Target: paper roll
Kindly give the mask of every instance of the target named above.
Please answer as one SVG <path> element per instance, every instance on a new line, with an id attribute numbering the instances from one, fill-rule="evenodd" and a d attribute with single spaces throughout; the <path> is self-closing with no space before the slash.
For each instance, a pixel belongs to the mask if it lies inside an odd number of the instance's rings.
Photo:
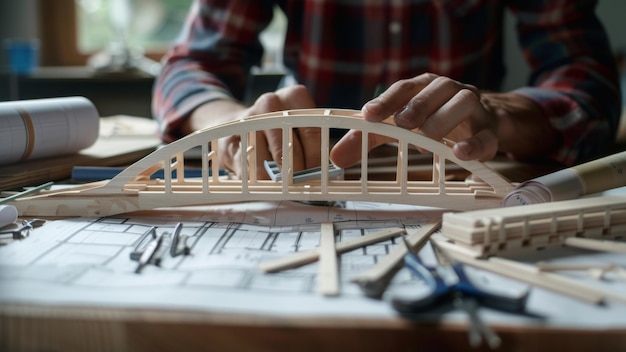
<path id="1" fill-rule="evenodd" d="M 565 169 L 524 182 L 517 186 L 515 190 L 508 194 L 503 201 L 503 206 L 510 206 L 534 204 L 574 199 L 587 195 L 601 192 L 615 188 L 626 186 L 626 150 L 615 154 Z"/>
<path id="2" fill-rule="evenodd" d="M 55 98 L 0 102 L 0 165 L 4 165 L 32 159 L 71 154 L 75 153 L 94 144 L 98 137 L 99 129 L 99 113 L 93 104 L 87 99 L 83 97 L 65 97 Z"/>
<path id="3" fill-rule="evenodd" d="M 0 205 L 0 228 L 12 223 L 17 220 L 18 215 L 18 211 L 17 210 L 14 206 L 10 205 Z"/>

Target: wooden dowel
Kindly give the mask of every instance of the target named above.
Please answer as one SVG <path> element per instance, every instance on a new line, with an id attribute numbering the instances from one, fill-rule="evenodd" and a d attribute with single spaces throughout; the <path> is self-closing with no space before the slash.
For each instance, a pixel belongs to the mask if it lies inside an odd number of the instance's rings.
<path id="1" fill-rule="evenodd" d="M 335 245 L 335 235 L 334 224 L 326 222 L 321 224 L 320 239 L 319 264 L 318 281 L 318 292 L 325 296 L 334 296 L 338 295 L 340 291 L 339 284 L 339 272 L 336 248 Z"/>
<path id="2" fill-rule="evenodd" d="M 300 252 L 273 260 L 260 263 L 258 267 L 261 271 L 269 273 L 295 268 L 304 265 L 314 262 L 319 259 L 319 247 L 312 250 Z M 336 243 L 336 252 L 340 254 L 374 243 L 380 242 L 399 235 L 406 231 L 402 228 L 389 228 L 370 234 L 353 239 Z"/>
<path id="3" fill-rule="evenodd" d="M 397 246 L 393 251 L 386 256 L 374 266 L 352 278 L 351 281 L 359 284 L 366 295 L 372 297 L 380 297 L 384 291 L 391 278 L 401 266 L 404 255 L 406 255 L 406 250 L 405 246 Z M 432 233 L 438 229 L 441 221 L 425 224 L 419 228 L 406 228 L 408 235 L 407 241 L 413 250 L 417 252 L 422 248 Z"/>
<path id="4" fill-rule="evenodd" d="M 9 202 L 17 199 L 45 189 L 48 188 L 53 185 L 53 182 L 49 182 L 33 187 L 26 190 L 10 196 L 2 198 L 0 198 L 0 204 L 8 203 Z"/>
<path id="5" fill-rule="evenodd" d="M 614 264 L 600 265 L 590 265 L 568 264 L 563 264 L 543 263 L 541 262 L 536 264 L 539 270 L 544 271 L 587 271 L 590 276 L 594 278 L 599 280 L 604 278 L 607 273 L 611 272 L 615 273 L 619 277 L 626 278 L 626 270 L 619 266 Z"/>
<path id="6" fill-rule="evenodd" d="M 610 252 L 619 253 L 626 253 L 626 243 L 608 240 L 599 240 L 587 238 L 571 237 L 565 238 L 564 244 L 567 246 L 598 251 Z"/>
<path id="7" fill-rule="evenodd" d="M 626 303 L 626 297 L 610 292 L 606 292 L 556 274 L 542 272 L 537 268 L 533 266 L 512 261 L 506 259 L 493 257 L 486 260 L 477 259 L 457 250 L 456 245 L 443 241 L 437 241 L 437 244 L 447 250 L 457 260 L 465 264 L 511 278 L 536 286 L 540 287 L 583 301 L 594 304 L 603 304 L 607 298 L 612 298 Z"/>
<path id="8" fill-rule="evenodd" d="M 541 271 L 549 272 L 554 271 L 581 271 L 594 269 L 607 270 L 612 270 L 616 266 L 612 264 L 606 265 L 596 265 L 574 264 L 570 264 L 550 263 L 540 262 L 535 265 Z"/>
<path id="9" fill-rule="evenodd" d="M 621 295 L 589 286 L 583 283 L 555 274 L 540 272 L 533 266 L 498 257 L 493 257 L 488 260 L 498 266 L 502 267 L 510 272 L 517 272 L 520 277 L 536 278 L 536 285 L 548 289 L 568 295 L 573 297 L 577 295 L 592 297 L 600 297 L 598 304 L 602 303 L 608 298 L 626 302 L 626 296 Z"/>

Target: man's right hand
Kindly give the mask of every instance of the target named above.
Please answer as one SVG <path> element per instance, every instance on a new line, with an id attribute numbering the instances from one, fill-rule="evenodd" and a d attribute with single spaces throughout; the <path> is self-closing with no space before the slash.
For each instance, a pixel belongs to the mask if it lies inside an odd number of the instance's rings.
<path id="1" fill-rule="evenodd" d="M 304 86 L 298 85 L 283 88 L 275 92 L 262 94 L 251 107 L 246 107 L 234 101 L 226 100 L 216 100 L 200 106 L 194 111 L 183 127 L 184 133 L 190 133 L 204 128 L 218 125 L 226 122 L 238 120 L 251 116 L 276 111 L 311 108 L 315 107 L 312 97 Z M 293 162 L 294 171 L 319 166 L 321 158 L 320 153 L 320 130 L 316 128 L 299 128 L 294 131 Z M 268 178 L 263 165 L 263 160 L 273 160 L 282 165 L 282 131 L 278 129 L 258 131 L 256 138 L 257 142 L 254 147 L 257 154 L 257 174 L 260 179 Z M 220 161 L 219 167 L 229 170 L 239 177 L 241 176 L 241 158 L 245 156 L 245 151 L 241 150 L 239 134 L 222 138 L 218 142 Z"/>

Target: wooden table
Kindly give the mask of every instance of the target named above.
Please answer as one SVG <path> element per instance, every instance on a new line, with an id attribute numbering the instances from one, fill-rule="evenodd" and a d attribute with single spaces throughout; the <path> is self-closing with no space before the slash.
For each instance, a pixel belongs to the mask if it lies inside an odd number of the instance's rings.
<path id="1" fill-rule="evenodd" d="M 0 305 L 0 351 L 200 351 L 324 351 L 328 350 L 347 351 L 483 351 L 491 350 L 484 345 L 475 349 L 469 347 L 466 324 L 439 322 L 413 322 L 400 318 L 373 318 L 361 319 L 349 317 L 327 318 L 229 314 L 199 311 L 109 308 L 100 306 L 71 307 L 42 305 L 6 305 Z M 536 326 L 500 325 L 491 327 L 502 339 L 501 351 L 626 351 L 626 326 L 608 329 L 571 329 Z M 522 177 L 515 166 L 506 171 L 518 178 Z M 526 171 L 531 172 L 547 173 L 551 167 Z"/>
<path id="2" fill-rule="evenodd" d="M 357 320 L 348 318 L 324 319 L 307 318 L 291 319 L 280 317 L 212 314 L 199 312 L 149 311 L 110 309 L 95 307 L 76 308 L 58 307 L 14 306 L 0 308 L 0 350 L 5 351 L 219 351 L 461 351 L 487 351 L 492 350 L 483 344 L 478 348 L 469 348 L 465 324 L 414 323 L 401 319 L 363 319 Z M 626 328 L 603 330 L 576 330 L 534 327 L 495 326 L 494 330 L 502 339 L 501 351 L 626 351 Z"/>

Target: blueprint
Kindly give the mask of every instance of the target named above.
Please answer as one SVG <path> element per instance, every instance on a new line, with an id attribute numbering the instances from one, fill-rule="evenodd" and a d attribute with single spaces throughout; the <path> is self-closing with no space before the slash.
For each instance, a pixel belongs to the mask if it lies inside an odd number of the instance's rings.
<path id="1" fill-rule="evenodd" d="M 396 237 L 339 255 L 340 295 L 336 297 L 323 297 L 316 291 L 318 262 L 272 274 L 264 273 L 257 268 L 260 263 L 318 247 L 321 222 L 333 222 L 337 233 L 336 242 L 345 241 L 391 227 L 419 227 L 440 218 L 443 210 L 425 207 L 359 202 L 323 206 L 286 202 L 255 202 L 156 210 L 103 218 L 84 218 L 52 221 L 33 231 L 29 237 L 0 248 L 0 305 L 27 304 L 129 308 L 155 308 L 226 313 L 277 315 L 295 317 L 392 317 L 397 315 L 388 302 L 391 297 L 402 295 L 419 297 L 427 294 L 427 286 L 404 270 L 399 271 L 381 300 L 367 298 L 350 278 L 370 268 L 400 243 Z M 544 318 L 530 320 L 531 323 L 562 325 L 626 326 L 626 303 L 611 303 L 611 309 L 591 305 L 474 269 L 467 268 L 473 278 L 485 284 L 512 291 L 531 290 L 529 309 Z M 190 250 L 188 255 L 161 255 L 159 265 L 147 265 L 137 274 L 137 260 L 131 260 L 131 253 L 150 236 L 151 228 L 158 234 L 171 233 L 179 222 L 183 224 L 181 232 Z M 555 260 L 574 257 L 578 261 L 610 262 L 626 268 L 626 260 L 623 255 L 588 253 L 580 251 L 568 256 L 559 256 Z M 581 280 L 619 292 L 626 292 L 626 279 L 609 275 L 602 283 L 579 273 L 573 273 Z M 528 323 L 530 318 L 486 310 L 484 314 L 488 320 L 512 323 Z M 445 319 L 467 319 L 462 313 L 451 311 Z"/>

